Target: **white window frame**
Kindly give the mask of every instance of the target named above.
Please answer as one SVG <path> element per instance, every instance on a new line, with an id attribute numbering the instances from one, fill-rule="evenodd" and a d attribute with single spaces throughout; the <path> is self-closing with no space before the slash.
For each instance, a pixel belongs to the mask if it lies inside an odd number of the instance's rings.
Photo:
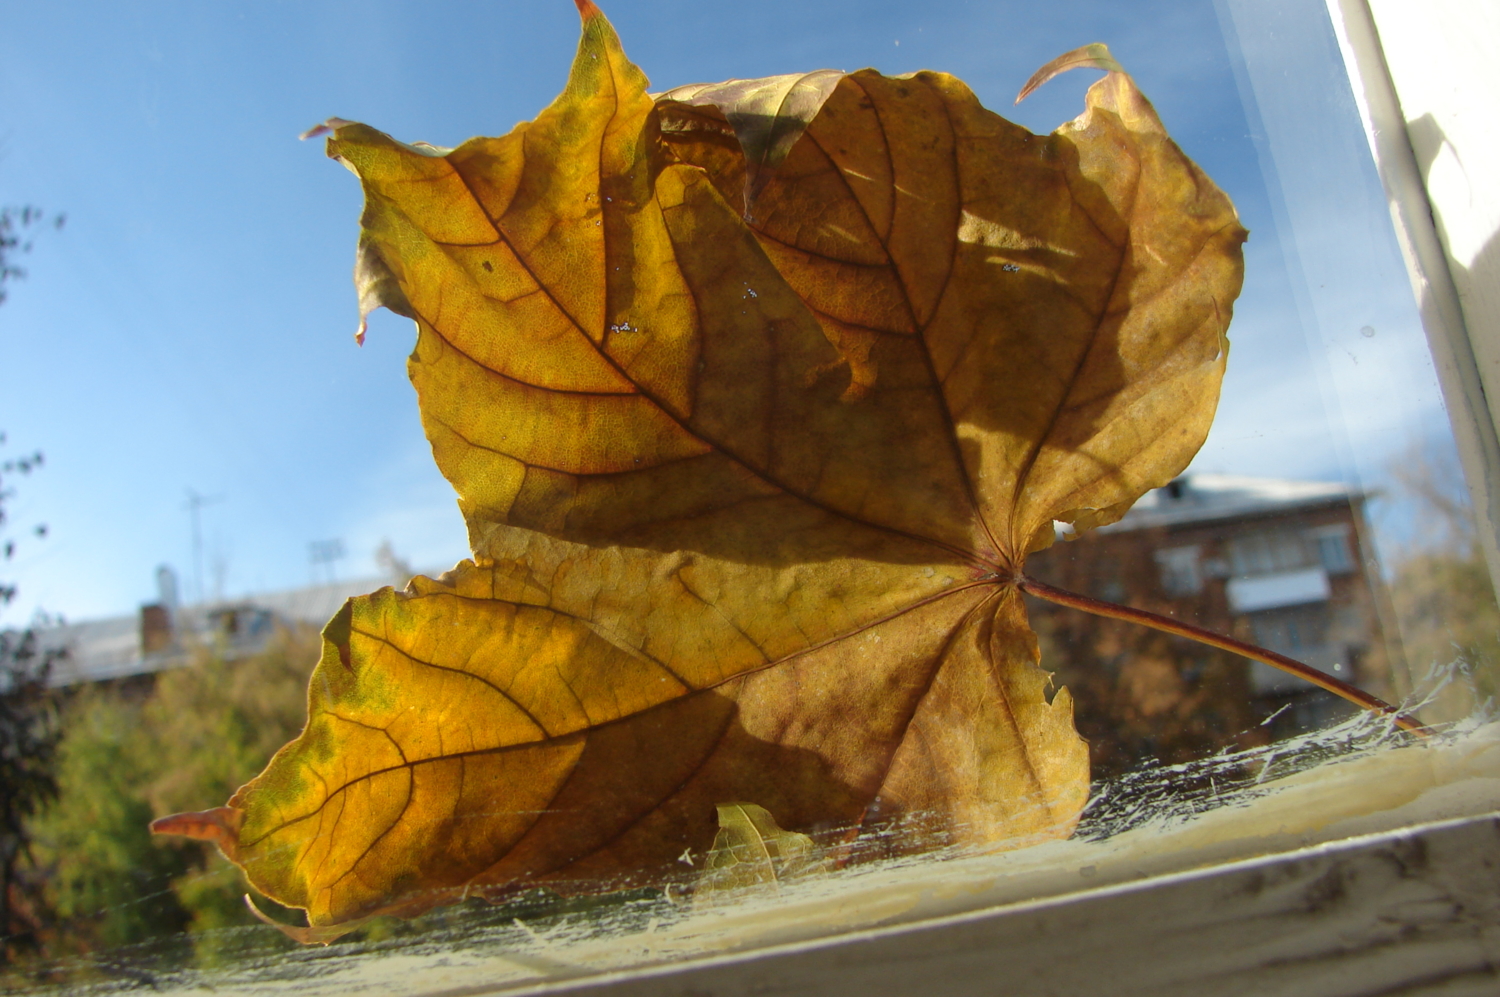
<path id="1" fill-rule="evenodd" d="M 1452 127 L 1456 121 L 1495 121 L 1495 111 L 1483 102 L 1500 84 L 1500 7 L 1482 0 L 1326 0 L 1411 280 L 1449 414 L 1492 579 L 1500 583 L 1500 305 L 1500 263 L 1490 273 L 1468 272 L 1474 261 L 1468 248 L 1453 239 L 1460 225 L 1488 230 L 1492 242 L 1500 230 L 1500 130 L 1490 126 L 1483 135 Z M 1430 164 L 1437 160 L 1430 135 L 1407 126 L 1429 114 L 1446 134 L 1445 151 L 1462 164 L 1467 182 L 1463 186 L 1419 167 L 1417 148 Z"/>

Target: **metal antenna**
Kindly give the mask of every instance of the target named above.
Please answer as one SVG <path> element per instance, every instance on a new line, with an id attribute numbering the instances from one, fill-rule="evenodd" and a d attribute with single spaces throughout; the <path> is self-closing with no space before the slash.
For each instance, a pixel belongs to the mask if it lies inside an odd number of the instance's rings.
<path id="1" fill-rule="evenodd" d="M 185 507 L 190 511 L 192 536 L 195 594 L 200 605 L 204 600 L 203 579 L 203 562 L 201 524 L 201 510 L 203 506 L 223 501 L 225 496 L 221 495 L 209 496 L 200 495 L 193 488 L 187 488 L 188 501 Z"/>
<path id="2" fill-rule="evenodd" d="M 314 581 L 316 585 L 319 565 L 325 566 L 326 584 L 332 584 L 336 582 L 335 562 L 347 555 L 342 539 L 309 542 L 309 557 Z"/>

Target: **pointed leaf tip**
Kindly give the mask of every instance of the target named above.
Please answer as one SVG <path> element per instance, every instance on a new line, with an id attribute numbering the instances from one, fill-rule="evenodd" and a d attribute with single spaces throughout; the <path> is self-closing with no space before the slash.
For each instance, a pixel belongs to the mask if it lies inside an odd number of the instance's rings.
<path id="1" fill-rule="evenodd" d="M 213 842 L 232 862 L 237 858 L 239 833 L 243 820 L 243 812 L 236 807 L 223 806 L 204 811 L 174 814 L 154 820 L 150 825 L 152 834 L 173 835 Z"/>
<path id="2" fill-rule="evenodd" d="M 581 19 L 586 22 L 596 17 L 602 16 L 602 11 L 590 0 L 575 0 L 575 4 L 580 14 Z"/>
<path id="3" fill-rule="evenodd" d="M 299 135 L 299 140 L 305 140 L 327 134 L 331 134 L 340 127 L 354 123 L 345 119 L 335 117 L 331 117 L 307 130 Z"/>
<path id="4" fill-rule="evenodd" d="M 1058 75 L 1075 68 L 1094 68 L 1114 72 L 1124 72 L 1123 68 L 1113 57 L 1105 43 L 1092 43 L 1064 54 L 1052 60 L 1035 72 L 1022 88 L 1015 101 L 1017 105 L 1038 88 Z"/>

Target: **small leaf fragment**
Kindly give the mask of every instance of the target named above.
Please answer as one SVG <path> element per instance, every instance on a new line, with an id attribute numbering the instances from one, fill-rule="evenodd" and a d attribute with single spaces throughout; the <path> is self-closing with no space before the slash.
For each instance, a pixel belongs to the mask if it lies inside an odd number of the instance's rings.
<path id="1" fill-rule="evenodd" d="M 355 335 L 356 343 L 363 345 L 368 325 L 368 315 L 382 307 L 408 318 L 415 318 L 416 314 L 401 288 L 400 283 L 382 256 L 375 250 L 370 242 L 362 236 L 358 245 L 354 275 L 359 307 L 359 325 Z"/>
<path id="2" fill-rule="evenodd" d="M 753 80 L 733 80 L 718 84 L 699 84 L 680 87 L 653 97 L 659 108 L 665 101 L 717 108 L 724 116 L 743 152 L 745 173 L 743 212 L 748 219 L 753 213 L 754 202 L 771 169 L 779 167 L 844 74 L 833 70 L 821 70 L 810 73 L 785 75 Z M 715 119 L 681 114 L 666 120 L 679 133 L 696 127 L 719 131 Z"/>
<path id="3" fill-rule="evenodd" d="M 717 805 L 719 827 L 702 874 L 694 888 L 694 904 L 713 904 L 725 892 L 759 886 L 779 887 L 782 882 L 827 871 L 831 866 L 811 837 L 782 829 L 765 808 L 748 802 Z"/>
<path id="4" fill-rule="evenodd" d="M 245 905 L 256 919 L 265 924 L 276 929 L 289 938 L 303 945 L 328 945 L 372 920 L 377 915 L 345 921 L 335 925 L 322 927 L 290 925 L 276 920 L 262 911 L 249 894 L 245 894 L 243 898 Z"/>
<path id="5" fill-rule="evenodd" d="M 1092 43 L 1064 54 L 1050 61 L 1035 72 L 1023 86 L 1013 103 L 1018 104 L 1042 85 L 1064 72 L 1077 68 L 1091 68 L 1124 73 L 1123 67 L 1115 60 L 1104 43 Z"/>

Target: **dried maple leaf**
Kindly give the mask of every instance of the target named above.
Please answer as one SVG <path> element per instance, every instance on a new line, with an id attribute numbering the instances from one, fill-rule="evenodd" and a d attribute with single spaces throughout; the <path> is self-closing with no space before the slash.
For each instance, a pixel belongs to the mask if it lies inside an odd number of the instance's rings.
<path id="1" fill-rule="evenodd" d="M 719 800 L 751 800 L 795 832 L 903 826 L 915 842 L 1007 847 L 1070 833 L 1087 798 L 1087 758 L 1065 689 L 1049 700 L 1017 584 L 1025 555 L 1050 543 L 1055 519 L 1085 528 L 1117 519 L 1143 492 L 1176 476 L 1202 443 L 1215 409 L 1245 235 L 1228 200 L 1175 146 L 1127 75 L 1114 71 L 1090 90 L 1084 115 L 1039 138 L 985 110 L 956 78 L 930 72 L 893 80 L 868 71 L 689 88 L 653 100 L 604 17 L 582 0 L 583 37 L 567 88 L 533 123 L 447 151 L 402 144 L 364 125 L 333 121 L 328 151 L 360 175 L 367 196 L 357 274 L 364 311 L 382 304 L 417 320 L 410 371 L 437 463 L 458 492 L 476 557 L 442 578 L 351 600 L 327 627 L 304 732 L 221 809 L 158 821 L 159 830 L 215 840 L 266 895 L 309 912 L 304 940 L 326 940 L 373 913 L 413 913 L 461 895 L 541 882 L 599 889 L 658 880 L 711 845 Z"/>

